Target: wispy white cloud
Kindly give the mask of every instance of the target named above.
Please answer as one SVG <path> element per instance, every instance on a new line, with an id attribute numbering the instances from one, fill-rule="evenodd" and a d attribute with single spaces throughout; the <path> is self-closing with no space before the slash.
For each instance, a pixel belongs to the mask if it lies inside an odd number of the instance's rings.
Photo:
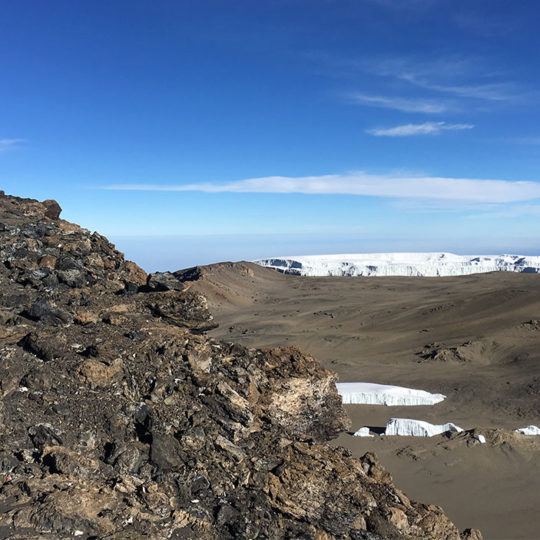
<path id="1" fill-rule="evenodd" d="M 413 73 L 418 76 L 425 77 L 429 77 L 430 79 L 445 80 L 468 77 L 474 73 L 474 66 L 478 70 L 481 60 L 477 58 L 473 58 L 458 56 L 448 56 L 432 58 L 413 56 L 404 57 L 400 56 L 392 56 L 390 57 L 382 57 L 366 60 L 363 65 L 365 69 L 382 76 L 387 76 L 400 77 L 404 74 L 409 73 Z M 485 68 L 480 68 L 480 72 L 484 72 Z"/>
<path id="2" fill-rule="evenodd" d="M 506 101 L 518 97 L 518 93 L 516 92 L 513 84 L 508 82 L 496 83 L 470 84 L 459 84 L 451 85 L 439 84 L 420 77 L 413 73 L 402 73 L 398 77 L 421 88 L 451 94 L 458 96 L 491 101 Z"/>
<path id="3" fill-rule="evenodd" d="M 359 93 L 355 93 L 350 96 L 353 101 L 357 103 L 369 106 L 391 109 L 406 112 L 432 114 L 445 113 L 448 109 L 448 105 L 441 101 L 384 96 L 378 95 L 371 95 Z"/>
<path id="4" fill-rule="evenodd" d="M 266 193 L 339 194 L 384 197 L 388 198 L 446 200 L 467 203 L 505 203 L 531 200 L 540 198 L 540 183 L 527 181 L 489 180 L 419 176 L 379 175 L 357 172 L 344 175 L 332 175 L 301 177 L 289 177 L 277 176 L 246 179 L 224 184 L 204 183 L 170 186 L 164 186 L 149 184 L 123 184 L 106 186 L 102 189 L 114 190 L 179 192 L 194 191 L 213 193 L 227 192 L 238 193 Z"/>
<path id="5" fill-rule="evenodd" d="M 379 5 L 384 7 L 403 10 L 404 9 L 414 9 L 430 7 L 434 5 L 439 2 L 436 0 L 368 0 L 373 4 Z"/>
<path id="6" fill-rule="evenodd" d="M 370 129 L 365 132 L 375 136 L 400 137 L 422 135 L 436 135 L 444 131 L 468 130 L 474 128 L 474 125 L 470 124 L 448 124 L 445 122 L 442 121 L 438 122 L 427 122 L 419 124 L 411 124 L 401 125 L 389 128 L 380 128 Z"/>
<path id="7" fill-rule="evenodd" d="M 4 152 L 10 149 L 15 147 L 17 144 L 23 142 L 23 139 L 0 139 L 0 153 Z"/>
<path id="8" fill-rule="evenodd" d="M 452 17 L 453 21 L 460 27 L 471 31 L 484 37 L 498 37 L 506 35 L 516 29 L 519 26 L 518 17 L 523 14 L 518 12 L 521 10 L 504 11 L 504 16 L 496 10 L 491 10 L 488 16 L 484 13 L 474 13 L 470 6 L 466 6 L 465 10 L 454 13 Z"/>
<path id="9" fill-rule="evenodd" d="M 489 101 L 507 101 L 516 99 L 524 96 L 523 89 L 519 88 L 514 81 L 500 79 L 509 75 L 492 69 L 484 60 L 479 58 L 445 57 L 428 60 L 420 58 L 398 58 L 381 59 L 370 63 L 367 68 L 379 75 L 396 78 L 426 90 L 448 94 L 463 98 L 470 98 Z"/>
<path id="10" fill-rule="evenodd" d="M 524 137 L 520 138 L 514 139 L 514 141 L 522 144 L 535 145 L 540 145 L 540 137 Z"/>
<path id="11" fill-rule="evenodd" d="M 540 204 L 514 204 L 512 205 L 506 205 L 503 207 L 498 207 L 492 211 L 480 213 L 473 216 L 475 218 L 487 218 L 491 219 L 502 218 L 518 218 L 526 216 L 540 216 Z"/>

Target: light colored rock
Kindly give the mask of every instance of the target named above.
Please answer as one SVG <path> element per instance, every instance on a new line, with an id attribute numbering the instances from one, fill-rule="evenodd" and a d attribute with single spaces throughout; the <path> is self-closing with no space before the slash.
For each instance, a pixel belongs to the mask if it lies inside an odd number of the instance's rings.
<path id="1" fill-rule="evenodd" d="M 84 325 L 90 324 L 98 322 L 99 318 L 98 314 L 87 309 L 81 308 L 77 308 L 74 312 L 74 319 L 75 323 L 79 324 Z"/>
<path id="2" fill-rule="evenodd" d="M 389 521 L 395 525 L 399 530 L 407 530 L 409 525 L 408 520 L 406 515 L 403 511 L 393 506 L 390 510 L 390 514 Z"/>
<path id="3" fill-rule="evenodd" d="M 119 358 L 109 365 L 95 359 L 91 358 L 84 361 L 79 369 L 80 375 L 84 382 L 88 383 L 92 387 L 102 387 L 110 385 L 115 377 L 121 373 L 122 369 L 122 362 Z"/>
<path id="4" fill-rule="evenodd" d="M 42 256 L 39 261 L 39 265 L 40 267 L 44 267 L 52 269 L 54 269 L 56 262 L 56 257 L 50 256 Z"/>

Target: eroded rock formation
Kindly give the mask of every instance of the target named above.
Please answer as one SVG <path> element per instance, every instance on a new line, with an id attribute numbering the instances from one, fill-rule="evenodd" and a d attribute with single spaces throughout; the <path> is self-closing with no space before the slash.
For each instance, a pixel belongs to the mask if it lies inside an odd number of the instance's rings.
<path id="1" fill-rule="evenodd" d="M 0 505 L 0 536 L 16 538 L 311 538 L 315 539 L 344 538 L 460 538 L 459 532 L 438 507 L 414 503 L 392 485 L 391 478 L 371 453 L 355 460 L 344 450 L 334 450 L 324 443 L 349 426 L 335 386 L 335 375 L 295 348 L 256 350 L 207 338 L 203 332 L 214 325 L 203 297 L 185 289 L 174 273 L 148 275 L 124 257 L 103 237 L 60 219 L 60 208 L 55 201 L 40 202 L 0 194 Z"/>

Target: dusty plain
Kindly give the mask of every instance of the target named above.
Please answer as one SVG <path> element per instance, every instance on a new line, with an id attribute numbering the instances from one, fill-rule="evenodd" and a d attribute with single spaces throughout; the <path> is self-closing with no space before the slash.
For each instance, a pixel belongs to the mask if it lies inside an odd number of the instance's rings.
<path id="1" fill-rule="evenodd" d="M 347 405 L 355 430 L 365 425 L 381 432 L 390 417 L 411 418 L 436 423 L 452 422 L 471 432 L 427 438 L 411 437 L 353 437 L 352 433 L 342 434 L 336 442 L 359 456 L 372 449 L 391 472 L 397 486 L 415 499 L 441 505 L 458 527 L 478 527 L 487 539 L 540 539 L 540 437 L 514 435 L 513 430 L 532 424 L 540 425 L 540 276 L 535 274 L 495 273 L 443 278 L 377 277 L 291 277 L 248 263 L 223 263 L 198 269 L 186 285 L 205 295 L 219 327 L 210 333 L 215 337 L 255 347 L 295 345 L 315 356 L 323 365 L 337 371 L 342 382 L 357 381 L 399 385 L 445 394 L 448 399 L 434 406 L 402 407 Z M 481 445 L 472 435 L 482 433 L 488 442 Z"/>

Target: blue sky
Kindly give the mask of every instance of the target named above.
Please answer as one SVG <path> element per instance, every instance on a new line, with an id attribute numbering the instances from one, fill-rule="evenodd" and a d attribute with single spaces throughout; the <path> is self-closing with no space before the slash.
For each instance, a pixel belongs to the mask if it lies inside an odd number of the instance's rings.
<path id="1" fill-rule="evenodd" d="M 460 253 L 517 252 L 540 255 L 540 39 L 537 29 L 540 5 L 536 0 L 413 0 L 123 1 L 16 1 L 2 5 L 0 62 L 1 70 L 0 177 L 2 190 L 22 196 L 57 199 L 64 209 L 64 217 L 107 235 L 129 256 L 149 270 L 278 255 L 378 251 L 452 251 Z"/>

